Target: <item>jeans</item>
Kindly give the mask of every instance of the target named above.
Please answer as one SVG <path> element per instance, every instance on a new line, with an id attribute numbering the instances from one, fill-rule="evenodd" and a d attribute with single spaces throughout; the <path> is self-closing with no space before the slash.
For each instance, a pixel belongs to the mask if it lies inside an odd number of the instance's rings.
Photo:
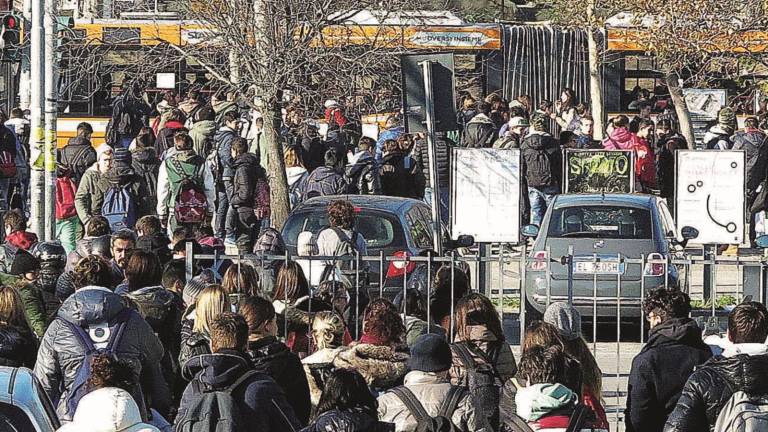
<path id="1" fill-rule="evenodd" d="M 450 197 L 450 191 L 448 185 L 443 187 L 439 188 L 440 194 L 439 200 L 440 204 L 440 217 L 443 224 L 447 227 L 449 223 L 449 215 L 450 207 L 449 203 Z M 432 188 L 426 187 L 424 190 L 424 200 L 428 205 L 432 206 Z"/>
<path id="2" fill-rule="evenodd" d="M 214 234 L 217 238 L 224 239 L 226 235 L 226 227 L 227 215 L 230 207 L 229 204 L 229 197 L 225 190 L 217 188 L 217 206 L 215 216 Z"/>
<path id="3" fill-rule="evenodd" d="M 528 186 L 528 193 L 531 210 L 530 223 L 537 226 L 540 226 L 544 215 L 554 196 L 561 192 L 557 186 L 551 186 L 540 188 L 532 187 Z"/>

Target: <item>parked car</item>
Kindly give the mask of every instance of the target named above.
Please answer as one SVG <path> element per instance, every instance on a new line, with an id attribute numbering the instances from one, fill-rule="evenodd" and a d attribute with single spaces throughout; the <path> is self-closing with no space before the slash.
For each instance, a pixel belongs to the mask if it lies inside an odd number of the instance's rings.
<path id="1" fill-rule="evenodd" d="M 675 238 L 676 229 L 667 205 L 662 199 L 654 196 L 635 194 L 565 194 L 555 197 L 544 217 L 540 228 L 529 224 L 522 229 L 525 236 L 536 237 L 526 268 L 525 283 L 525 303 L 527 319 L 538 319 L 547 306 L 547 301 L 568 301 L 568 267 L 566 258 L 569 246 L 573 246 L 573 303 L 584 317 L 594 317 L 593 297 L 597 296 L 597 318 L 617 317 L 617 290 L 620 285 L 621 318 L 637 318 L 641 315 L 640 306 L 641 290 L 649 290 L 663 285 L 674 286 L 678 285 L 678 268 L 658 260 L 667 260 L 676 244 L 682 245 L 699 234 L 689 226 L 683 229 L 683 238 Z M 656 263 L 625 263 L 622 259 L 639 259 L 643 257 Z"/>
<path id="2" fill-rule="evenodd" d="M 316 235 L 323 229 L 329 226 L 326 211 L 331 202 L 340 199 L 349 200 L 353 205 L 357 214 L 356 229 L 366 240 L 369 256 L 399 257 L 416 256 L 433 249 L 432 220 L 430 207 L 423 202 L 414 199 L 384 196 L 356 195 L 349 195 L 341 197 L 335 196 L 318 197 L 307 200 L 292 211 L 283 227 L 282 235 L 290 255 L 297 255 L 297 242 L 300 232 L 309 231 Z M 404 277 L 413 274 L 417 266 L 415 262 L 387 261 L 384 277 L 384 290 L 390 298 L 403 289 Z M 445 251 L 471 246 L 474 242 L 471 236 L 462 236 L 456 241 L 452 241 L 443 228 L 442 243 Z M 372 293 L 377 292 L 382 279 L 380 261 L 370 262 L 369 283 Z"/>
<path id="3" fill-rule="evenodd" d="M 58 429 L 60 425 L 53 406 L 48 397 L 33 374 L 31 370 L 24 368 L 0 367 L 0 431 L 6 432 L 53 432 Z"/>

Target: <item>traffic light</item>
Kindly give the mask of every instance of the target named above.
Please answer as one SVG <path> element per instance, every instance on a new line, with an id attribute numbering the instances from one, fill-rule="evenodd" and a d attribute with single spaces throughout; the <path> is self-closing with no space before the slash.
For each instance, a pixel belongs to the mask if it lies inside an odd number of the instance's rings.
<path id="1" fill-rule="evenodd" d="M 5 14 L 2 19 L 2 28 L 0 28 L 0 47 L 2 50 L 2 61 L 16 61 L 20 42 L 20 37 L 21 21 L 18 16 L 11 14 Z"/>

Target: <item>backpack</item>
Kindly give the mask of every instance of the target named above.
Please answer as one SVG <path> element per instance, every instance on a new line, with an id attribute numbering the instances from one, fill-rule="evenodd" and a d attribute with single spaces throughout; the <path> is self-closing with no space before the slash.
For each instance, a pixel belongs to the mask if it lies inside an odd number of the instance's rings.
<path id="1" fill-rule="evenodd" d="M 729 399 L 718 414 L 714 429 L 715 432 L 746 432 L 763 431 L 768 430 L 768 395 L 755 396 L 751 396 L 742 391 L 736 391 Z"/>
<path id="2" fill-rule="evenodd" d="M 514 400 L 501 396 L 509 394 L 504 391 L 503 382 L 494 365 L 499 350 L 495 350 L 495 355 L 490 359 L 481 349 L 471 348 L 465 343 L 452 343 L 452 349 L 459 359 L 466 371 L 462 385 L 473 395 L 481 412 L 479 415 L 489 419 L 490 424 L 496 429 L 499 424 L 500 410 L 507 412 L 514 412 L 514 409 L 509 410 L 509 405 L 514 404 Z M 478 364 L 474 359 L 472 353 L 481 357 L 486 362 Z M 500 408 L 500 404 L 505 406 Z"/>
<path id="3" fill-rule="evenodd" d="M 77 186 L 71 177 L 57 177 L 55 187 L 55 216 L 57 220 L 64 220 L 77 215 L 75 204 L 75 198 L 77 190 Z"/>
<path id="4" fill-rule="evenodd" d="M 14 154 L 11 151 L 3 149 L 5 150 L 0 150 L 0 178 L 11 178 L 16 176 L 17 172 L 17 168 Z"/>
<path id="5" fill-rule="evenodd" d="M 430 416 L 416 397 L 411 390 L 404 386 L 393 388 L 392 391 L 403 403 L 408 411 L 416 420 L 417 424 L 415 432 L 458 432 L 461 430 L 452 423 L 451 418 L 457 407 L 459 402 L 466 392 L 464 388 L 457 386 L 452 386 L 448 393 L 435 417 Z"/>
<path id="6" fill-rule="evenodd" d="M 553 181 L 552 165 L 551 156 L 547 149 L 537 149 L 527 148 L 522 153 L 526 169 L 525 174 L 529 187 L 537 187 L 550 186 Z"/>
<path id="7" fill-rule="evenodd" d="M 174 215 L 177 223 L 201 223 L 205 221 L 208 208 L 207 198 L 202 183 L 202 173 L 199 172 L 200 168 L 204 168 L 204 163 L 195 163 L 200 162 L 197 156 L 190 161 L 184 162 L 179 161 L 175 156 L 167 160 L 168 175 L 171 186 L 171 201 L 174 207 Z M 185 170 L 184 167 L 192 167 L 192 174 L 189 169 Z"/>
<path id="8" fill-rule="evenodd" d="M 125 308 L 110 322 L 99 323 L 87 329 L 66 320 L 61 320 L 72 332 L 83 348 L 85 356 L 74 377 L 67 402 L 66 409 L 67 418 L 72 418 L 79 402 L 90 390 L 87 385 L 87 381 L 91 374 L 91 365 L 93 357 L 99 354 L 105 354 L 116 356 L 126 325 L 131 315 L 131 309 Z"/>
<path id="9" fill-rule="evenodd" d="M 93 149 L 89 146 L 85 146 L 73 155 L 72 161 L 66 157 L 67 153 L 62 151 L 62 158 L 61 165 L 65 168 L 66 176 L 74 179 L 76 183 L 79 183 L 84 173 L 89 167 L 88 161 L 86 156 L 88 152 Z"/>
<path id="10" fill-rule="evenodd" d="M 233 384 L 222 390 L 202 389 L 202 385 L 196 378 L 191 384 L 196 390 L 197 398 L 192 401 L 188 409 L 181 417 L 176 419 L 174 427 L 174 432 L 243 432 L 250 429 L 251 425 L 247 425 L 238 409 L 238 405 L 232 396 L 233 391 L 251 377 L 257 373 L 254 369 L 240 376 Z"/>
<path id="11" fill-rule="evenodd" d="M 123 185 L 112 185 L 105 193 L 101 211 L 103 216 L 109 221 L 112 232 L 116 232 L 121 229 L 131 229 L 135 225 L 137 218 L 137 208 L 135 200 L 131 191 L 131 183 Z"/>

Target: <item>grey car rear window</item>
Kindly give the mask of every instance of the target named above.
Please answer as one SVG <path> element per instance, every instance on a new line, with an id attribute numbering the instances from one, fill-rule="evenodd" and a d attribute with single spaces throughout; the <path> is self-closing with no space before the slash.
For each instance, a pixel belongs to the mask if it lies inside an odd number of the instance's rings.
<path id="1" fill-rule="evenodd" d="M 597 238 L 620 239 L 653 239 L 651 216 L 650 210 L 632 207 L 610 206 L 580 206 L 578 207 L 564 207 L 553 210 L 547 232 L 547 236 L 551 238 Z"/>

